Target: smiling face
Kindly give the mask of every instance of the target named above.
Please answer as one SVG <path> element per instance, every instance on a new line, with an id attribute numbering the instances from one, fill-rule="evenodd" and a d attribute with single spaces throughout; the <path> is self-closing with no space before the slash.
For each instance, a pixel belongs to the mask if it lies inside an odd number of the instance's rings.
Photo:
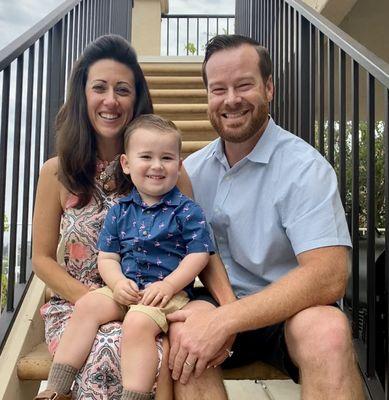
<path id="1" fill-rule="evenodd" d="M 181 165 L 179 146 L 179 134 L 171 131 L 163 132 L 156 129 L 144 128 L 138 127 L 131 135 L 128 142 L 126 153 L 121 156 L 120 161 L 124 173 L 130 175 L 133 183 L 137 189 L 142 199 L 146 204 L 151 205 L 156 203 L 176 185 L 178 178 Z"/>
<path id="2" fill-rule="evenodd" d="M 96 134 L 99 143 L 103 143 L 107 141 L 117 141 L 121 140 L 120 134 L 133 117 L 134 106 L 136 98 L 134 76 L 132 71 L 126 65 L 110 59 L 102 59 L 91 65 L 89 69 L 85 90 L 87 105 L 88 116 L 91 124 Z"/>
<path id="3" fill-rule="evenodd" d="M 267 123 L 269 110 L 269 103 L 272 99 L 273 93 L 273 86 L 271 77 L 264 83 L 259 68 L 259 55 L 254 47 L 245 43 L 238 47 L 219 51 L 212 55 L 206 64 L 206 73 L 208 81 L 208 113 L 210 121 L 222 139 L 232 143 L 241 143 L 252 140 L 257 142 Z"/>

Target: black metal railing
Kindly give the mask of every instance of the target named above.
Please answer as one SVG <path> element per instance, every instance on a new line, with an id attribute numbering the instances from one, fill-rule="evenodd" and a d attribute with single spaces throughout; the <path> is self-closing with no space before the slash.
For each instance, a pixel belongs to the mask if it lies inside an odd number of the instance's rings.
<path id="1" fill-rule="evenodd" d="M 255 38 L 270 50 L 274 65 L 273 78 L 275 85 L 275 96 L 271 106 L 271 112 L 277 123 L 300 136 L 319 149 L 334 167 L 338 174 L 340 194 L 347 214 L 353 242 L 351 280 L 344 301 L 344 308 L 351 320 L 361 370 L 370 396 L 374 399 L 389 399 L 388 359 L 388 321 L 389 257 L 385 257 L 389 244 L 389 130 L 389 65 L 380 59 L 334 25 L 299 0 L 238 0 L 236 4 L 236 32 Z"/>
<path id="2" fill-rule="evenodd" d="M 204 47 L 207 41 L 214 36 L 221 33 L 234 33 L 235 15 L 190 14 L 170 14 L 162 16 L 161 33 L 161 55 L 173 56 L 188 55 L 199 55 L 204 54 Z"/>
<path id="3" fill-rule="evenodd" d="M 2 93 L 0 131 L 0 297 L 2 302 L 0 320 L 0 351 L 3 346 L 29 282 L 32 274 L 30 253 L 31 241 L 31 225 L 33 206 L 39 170 L 43 161 L 53 154 L 54 146 L 53 122 L 56 114 L 64 99 L 67 79 L 73 63 L 90 41 L 105 33 L 117 33 L 130 40 L 132 7 L 132 0 L 67 0 L 23 35 L 8 46 L 0 51 L 0 85 Z"/>

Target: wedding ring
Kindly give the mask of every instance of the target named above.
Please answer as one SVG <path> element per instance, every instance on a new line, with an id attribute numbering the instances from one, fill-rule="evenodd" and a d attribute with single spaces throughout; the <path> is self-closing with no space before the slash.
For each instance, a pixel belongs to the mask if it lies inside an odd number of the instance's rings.
<path id="1" fill-rule="evenodd" d="M 190 363 L 186 360 L 184 364 L 192 368 L 194 365 Z"/>
<path id="2" fill-rule="evenodd" d="M 226 350 L 228 357 L 232 357 L 232 356 L 234 352 L 234 351 L 231 350 L 227 348 Z"/>

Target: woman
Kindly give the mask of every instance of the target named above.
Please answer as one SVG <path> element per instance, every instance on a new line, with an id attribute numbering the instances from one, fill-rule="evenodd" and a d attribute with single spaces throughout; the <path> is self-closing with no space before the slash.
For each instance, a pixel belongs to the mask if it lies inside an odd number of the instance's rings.
<path id="1" fill-rule="evenodd" d="M 56 119 L 57 148 L 58 156 L 45 162 L 39 179 L 35 207 L 33 227 L 33 266 L 35 272 L 55 293 L 48 303 L 42 307 L 41 312 L 45 322 L 46 339 L 51 353 L 55 351 L 67 321 L 71 315 L 74 303 L 89 291 L 101 286 L 102 282 L 97 270 L 96 260 L 97 254 L 96 241 L 107 210 L 127 188 L 123 175 L 114 176 L 117 155 L 123 153 L 122 134 L 124 129 L 131 120 L 139 115 L 154 112 L 145 79 L 136 58 L 136 54 L 127 41 L 117 35 L 107 35 L 99 38 L 88 46 L 75 65 L 69 82 L 67 99 Z M 89 357 L 76 379 L 73 389 L 73 399 L 91 398 L 98 400 L 119 399 L 121 394 L 120 357 L 120 323 L 116 322 L 101 326 Z M 170 398 L 169 385 L 161 385 L 163 390 L 157 392 L 157 398 Z M 189 181 L 186 175 L 181 174 L 181 190 L 188 193 Z M 162 345 L 160 339 L 157 344 L 162 356 Z"/>

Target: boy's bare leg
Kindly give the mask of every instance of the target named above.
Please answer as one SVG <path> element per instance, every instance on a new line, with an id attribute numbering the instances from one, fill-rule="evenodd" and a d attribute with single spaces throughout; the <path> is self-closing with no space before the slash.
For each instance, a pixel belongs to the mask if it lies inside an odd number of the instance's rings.
<path id="1" fill-rule="evenodd" d="M 123 388 L 127 390 L 144 393 L 151 392 L 154 383 L 158 365 L 158 356 L 155 338 L 161 331 L 160 327 L 148 316 L 141 312 L 129 312 L 124 319 L 122 327 L 121 362 Z"/>
<path id="2" fill-rule="evenodd" d="M 122 320 L 124 315 L 123 311 L 119 305 L 112 299 L 107 296 L 90 292 L 77 301 L 72 315 L 61 339 L 54 357 L 53 363 L 64 364 L 69 365 L 77 369 L 81 368 L 89 354 L 96 336 L 99 326 L 108 322 L 115 320 Z"/>

